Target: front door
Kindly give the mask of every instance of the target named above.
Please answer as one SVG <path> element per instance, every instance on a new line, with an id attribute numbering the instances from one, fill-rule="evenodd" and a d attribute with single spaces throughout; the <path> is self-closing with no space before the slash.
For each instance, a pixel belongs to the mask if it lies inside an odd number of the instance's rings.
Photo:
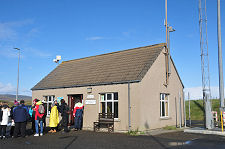
<path id="1" fill-rule="evenodd" d="M 74 125 L 74 121 L 73 112 L 75 104 L 75 103 L 79 102 L 77 101 L 83 102 L 83 95 L 81 94 L 76 94 L 72 95 L 68 95 L 68 103 L 70 110 L 69 119 L 69 123 L 70 127 L 72 125 Z"/>

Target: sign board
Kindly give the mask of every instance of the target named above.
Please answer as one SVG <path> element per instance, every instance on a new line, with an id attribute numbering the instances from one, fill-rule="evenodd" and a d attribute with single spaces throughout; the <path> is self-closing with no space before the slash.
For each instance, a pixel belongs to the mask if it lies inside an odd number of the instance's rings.
<path id="1" fill-rule="evenodd" d="M 94 97 L 94 95 L 87 95 L 88 100 L 89 99 L 93 99 Z"/>
<path id="2" fill-rule="evenodd" d="M 88 105 L 92 105 L 96 104 L 96 100 L 85 100 L 85 104 Z"/>

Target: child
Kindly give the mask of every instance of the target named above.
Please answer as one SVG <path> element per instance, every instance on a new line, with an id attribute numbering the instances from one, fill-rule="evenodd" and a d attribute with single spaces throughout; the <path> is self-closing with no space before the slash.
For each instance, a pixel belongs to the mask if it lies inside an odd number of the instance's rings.
<path id="1" fill-rule="evenodd" d="M 1 109 L 3 113 L 2 116 L 2 120 L 0 124 L 0 134 L 2 139 L 5 139 L 6 137 L 6 128 L 8 124 L 9 120 L 10 112 L 10 110 L 6 104 L 1 108 Z"/>

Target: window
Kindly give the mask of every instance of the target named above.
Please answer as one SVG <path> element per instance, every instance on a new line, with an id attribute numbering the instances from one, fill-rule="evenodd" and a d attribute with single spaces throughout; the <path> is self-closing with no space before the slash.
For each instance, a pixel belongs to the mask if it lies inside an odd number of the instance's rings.
<path id="1" fill-rule="evenodd" d="M 100 94 L 100 112 L 103 113 L 114 113 L 114 118 L 118 118 L 118 93 L 102 93 L 104 94 Z"/>
<path id="2" fill-rule="evenodd" d="M 161 93 L 160 96 L 160 116 L 161 118 L 166 117 L 170 116 L 169 115 L 169 94 Z"/>
<path id="3" fill-rule="evenodd" d="M 55 96 L 44 96 L 47 106 L 46 105 L 47 109 L 44 110 L 47 110 L 47 116 L 50 116 L 51 108 L 51 106 L 55 99 Z"/>

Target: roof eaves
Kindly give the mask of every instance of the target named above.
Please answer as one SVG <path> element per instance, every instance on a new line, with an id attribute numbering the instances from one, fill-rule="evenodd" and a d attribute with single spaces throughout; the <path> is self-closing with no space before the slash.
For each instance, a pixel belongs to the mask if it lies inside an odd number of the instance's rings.
<path id="1" fill-rule="evenodd" d="M 108 85 L 123 84 L 133 83 L 137 83 L 141 81 L 139 80 L 131 80 L 129 81 L 112 82 L 108 82 L 100 83 L 86 84 L 77 85 L 67 86 L 53 87 L 39 88 L 37 87 L 36 89 L 35 87 L 31 88 L 32 91 L 37 90 L 42 90 L 53 89 L 68 88 L 84 87 L 89 86 L 95 86 Z"/>
<path id="2" fill-rule="evenodd" d="M 181 83 L 183 88 L 184 88 L 184 85 L 178 72 L 173 60 L 172 57 L 170 57 L 171 61 L 174 66 L 176 72 Z"/>

